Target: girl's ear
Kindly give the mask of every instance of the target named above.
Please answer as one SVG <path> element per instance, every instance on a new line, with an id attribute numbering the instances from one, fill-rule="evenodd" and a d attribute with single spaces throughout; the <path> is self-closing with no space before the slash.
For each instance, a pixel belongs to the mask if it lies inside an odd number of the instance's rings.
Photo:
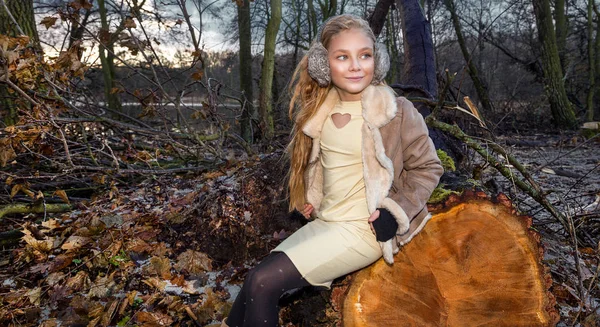
<path id="1" fill-rule="evenodd" d="M 390 59 L 385 45 L 381 43 L 375 43 L 374 48 L 375 46 L 374 53 L 374 74 L 373 79 L 371 83 L 373 85 L 377 85 L 381 83 L 385 78 L 389 70 L 390 66 Z"/>
<path id="2" fill-rule="evenodd" d="M 308 60 L 308 72 L 312 79 L 314 79 L 318 83 L 320 87 L 326 87 L 330 84 L 331 78 L 330 74 L 330 69 L 328 57 L 328 52 L 321 42 L 314 41 L 309 50 L 307 54 Z M 389 62 L 388 65 L 389 68 Z"/>

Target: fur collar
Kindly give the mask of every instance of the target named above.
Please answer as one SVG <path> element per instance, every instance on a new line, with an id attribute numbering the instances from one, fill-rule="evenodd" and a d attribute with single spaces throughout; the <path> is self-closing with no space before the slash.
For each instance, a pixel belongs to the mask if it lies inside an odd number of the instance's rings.
<path id="1" fill-rule="evenodd" d="M 390 122 L 395 116 L 397 111 L 396 96 L 393 90 L 388 85 L 376 85 L 378 86 L 369 85 L 363 92 L 361 97 L 362 109 L 362 117 L 370 128 L 379 128 Z M 332 87 L 329 92 L 325 100 L 314 115 L 306 123 L 302 130 L 306 135 L 314 139 L 320 138 L 320 136 L 323 124 L 330 112 L 339 101 L 339 96 L 337 90 Z"/>

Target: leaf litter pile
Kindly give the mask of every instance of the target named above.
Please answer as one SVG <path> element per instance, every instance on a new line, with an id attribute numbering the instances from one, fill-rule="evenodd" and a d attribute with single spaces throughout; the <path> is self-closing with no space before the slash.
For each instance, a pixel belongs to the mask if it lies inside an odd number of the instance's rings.
<path id="1" fill-rule="evenodd" d="M 280 153 L 265 156 L 199 175 L 181 175 L 174 178 L 149 178 L 135 186 L 122 187 L 97 197 L 94 201 L 80 205 L 70 213 L 57 215 L 38 222 L 32 217 L 22 224 L 23 237 L 17 247 L 3 251 L 0 260 L 0 325 L 21 326 L 106 326 L 110 325 L 171 326 L 201 326 L 220 320 L 228 311 L 247 269 L 276 245 L 281 238 L 300 225 L 291 223 L 287 219 L 283 185 L 284 166 Z"/>

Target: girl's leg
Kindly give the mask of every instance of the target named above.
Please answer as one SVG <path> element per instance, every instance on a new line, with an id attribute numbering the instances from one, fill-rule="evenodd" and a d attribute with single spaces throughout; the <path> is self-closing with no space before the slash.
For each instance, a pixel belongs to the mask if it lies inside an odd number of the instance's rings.
<path id="1" fill-rule="evenodd" d="M 277 326 L 279 309 L 278 304 L 279 298 L 285 291 L 310 285 L 301 275 L 286 254 L 281 252 L 275 252 L 266 257 L 262 262 L 249 272 L 242 288 L 232 307 L 231 311 L 226 322 L 229 327 L 234 327 L 255 326 L 259 327 L 266 326 Z"/>

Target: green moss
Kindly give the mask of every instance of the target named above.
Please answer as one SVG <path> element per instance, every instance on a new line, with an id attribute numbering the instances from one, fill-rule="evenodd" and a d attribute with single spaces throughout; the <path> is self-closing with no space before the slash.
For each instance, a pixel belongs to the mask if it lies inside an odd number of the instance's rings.
<path id="1" fill-rule="evenodd" d="M 455 171 L 456 167 L 454 161 L 445 151 L 438 149 L 436 151 L 438 156 L 441 161 L 444 171 Z"/>
<path id="2" fill-rule="evenodd" d="M 586 139 L 590 139 L 594 137 L 598 134 L 600 133 L 600 130 L 598 129 L 590 129 L 584 128 L 580 130 L 580 135 Z"/>
<path id="3" fill-rule="evenodd" d="M 428 203 L 434 204 L 436 203 L 440 203 L 444 201 L 452 194 L 460 195 L 460 192 L 455 191 L 447 189 L 444 188 L 445 184 L 439 184 L 433 191 L 428 201 Z"/>
<path id="4" fill-rule="evenodd" d="M 475 179 L 470 178 L 466 180 L 466 182 L 473 185 L 473 186 L 477 186 L 481 187 L 482 185 L 480 181 Z"/>

